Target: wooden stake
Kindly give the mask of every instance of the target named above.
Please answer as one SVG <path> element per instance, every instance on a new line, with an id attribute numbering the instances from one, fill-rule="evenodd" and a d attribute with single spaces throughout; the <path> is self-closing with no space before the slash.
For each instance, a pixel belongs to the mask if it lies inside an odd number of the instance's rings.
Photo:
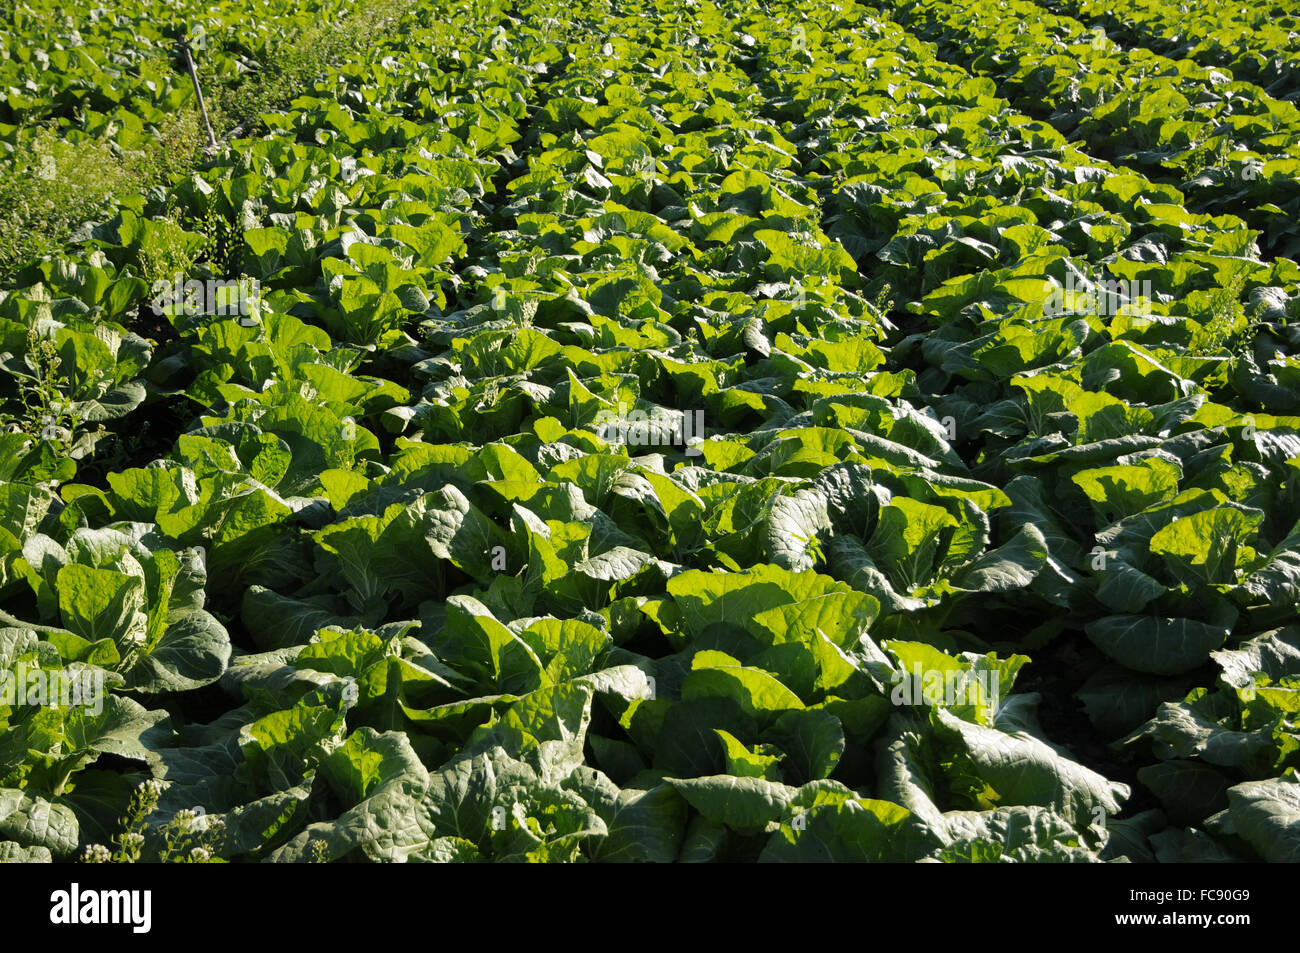
<path id="1" fill-rule="evenodd" d="M 191 53 L 191 48 L 188 39 L 180 39 L 177 44 L 183 55 L 192 80 L 204 123 L 208 140 L 207 152 L 211 154 L 216 152 L 218 147 L 210 122 L 209 117 L 197 72 Z"/>

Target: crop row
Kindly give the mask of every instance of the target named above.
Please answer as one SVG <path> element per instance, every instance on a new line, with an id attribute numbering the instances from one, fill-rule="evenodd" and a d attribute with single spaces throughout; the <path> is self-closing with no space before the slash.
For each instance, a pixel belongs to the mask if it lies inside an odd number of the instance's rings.
<path id="1" fill-rule="evenodd" d="M 1300 74 L 1300 40 L 1296 40 L 1298 20 L 1293 6 L 1285 2 L 1250 5 L 1226 5 L 1202 2 L 1162 3 L 1157 0 L 1125 0 L 1105 4 L 1087 0 L 1057 0 L 1048 7 L 1091 24 L 1101 25 L 1108 34 L 1129 44 L 1147 46 L 1164 55 L 1229 69 L 1235 77 L 1261 85 L 1271 96 L 1291 101 L 1297 97 Z"/>
<path id="2" fill-rule="evenodd" d="M 938 43 L 945 58 L 968 64 L 975 73 L 992 77 L 1017 107 L 1049 121 L 1068 136 L 1081 139 L 1091 152 L 1187 190 L 1189 210 L 1200 213 L 1237 215 L 1262 233 L 1267 253 L 1292 257 L 1296 251 L 1297 175 L 1300 159 L 1295 143 L 1300 127 L 1300 110 L 1290 102 L 1273 99 L 1252 83 L 1232 79 L 1220 70 L 1187 60 L 1174 60 L 1140 48 L 1123 48 L 1073 18 L 1053 15 L 1031 0 L 961 0 L 958 4 L 929 0 L 893 10 L 901 21 Z"/>
<path id="3" fill-rule="evenodd" d="M 987 142 L 998 101 L 990 96 L 972 102 L 972 135 L 933 102 L 975 92 L 980 82 L 949 72 L 931 89 L 890 76 L 898 61 L 933 71 L 932 58 L 889 31 L 881 48 L 869 44 L 880 23 L 832 22 L 818 40 L 837 51 L 834 71 L 820 55 L 816 74 L 799 76 L 802 51 L 776 46 L 763 75 L 778 78 L 771 100 L 838 133 L 811 136 L 808 168 L 846 166 L 871 185 L 875 217 L 890 203 L 920 205 L 915 216 L 940 233 L 905 268 L 880 270 L 896 283 L 962 251 L 965 267 L 917 307 L 929 326 L 889 350 L 885 367 L 915 366 L 920 395 L 911 402 L 949 421 L 952 448 L 978 478 L 999 486 L 1014 502 L 997 514 L 1002 542 L 1032 523 L 1048 538 L 1048 571 L 1003 603 L 939 605 L 937 627 L 973 633 L 1002 652 L 1038 646 L 1073 658 L 1087 679 L 1078 691 L 1096 731 L 1110 739 L 1136 728 L 1129 745 L 1154 736 L 1163 759 L 1140 769 L 1138 777 L 1179 821 L 1224 796 L 1225 765 L 1258 778 L 1285 768 L 1290 735 L 1283 707 L 1253 712 L 1253 685 L 1237 694 L 1236 655 L 1215 653 L 1222 680 L 1175 703 L 1205 672 L 1199 663 L 1165 656 L 1173 643 L 1192 634 L 1175 616 L 1219 620 L 1204 631 L 1209 643 L 1243 643 L 1248 653 L 1277 638 L 1294 646 L 1294 619 L 1296 590 L 1265 583 L 1285 577 L 1295 540 L 1295 417 L 1270 419 L 1268 436 L 1261 436 L 1252 409 L 1294 414 L 1296 403 L 1255 360 L 1295 366 L 1287 314 L 1259 306 L 1289 300 L 1283 289 L 1257 287 L 1274 279 L 1294 290 L 1291 262 L 1262 267 L 1247 242 L 1208 256 L 1195 250 L 1242 226 L 1229 220 L 1203 221 L 1203 234 L 1167 226 L 1188 219 L 1172 189 L 1108 170 L 1059 143 L 1054 156 L 1040 143 Z M 1010 289 L 1035 290 L 1062 265 L 1104 282 L 1146 257 L 1150 242 L 1162 245 L 1160 272 L 1182 272 L 1190 280 L 1131 324 L 1134 308 L 1086 295 L 1062 318 L 1043 313 L 1041 296 L 1021 304 Z M 1215 545 L 1238 551 L 1222 528 L 1204 534 L 1202 554 L 1169 551 L 1170 536 L 1228 516 L 1197 511 L 1251 506 L 1250 520 L 1275 519 L 1249 542 L 1259 548 L 1254 571 L 1239 563 L 1231 599 L 1245 609 L 1240 618 L 1206 591 L 1210 581 L 1170 567 L 1202 563 Z M 1111 253 L 1071 239 L 1067 215 L 1046 197 L 1059 192 L 1110 209 L 1126 230 Z M 1244 750 L 1225 757 L 1221 732 L 1252 722 L 1276 732 L 1275 765 L 1247 764 Z M 1000 193 L 1012 197 L 1021 221 L 965 235 L 970 212 Z M 1157 456 L 1173 465 L 1167 490 L 1126 507 L 1116 496 L 1121 484 L 1134 490 Z M 926 152 L 899 148 L 925 139 L 914 129 L 890 129 L 890 113 L 921 115 L 937 134 Z M 1155 848 L 1162 857 L 1177 856 L 1199 837 L 1166 831 Z M 1217 490 L 1218 475 L 1252 472 L 1247 496 Z M 934 199 L 934 214 L 914 197 L 937 192 L 922 176 L 957 185 Z M 872 234 L 860 217 L 842 242 L 859 253 L 873 249 L 850 241 Z M 1215 728 L 1195 740 L 1189 726 L 1212 707 Z M 1235 301 L 1235 290 L 1253 287 L 1254 323 Z M 1143 594 L 1118 595 L 1141 576 L 1164 580 Z M 1085 634 L 1105 662 L 1078 664 L 1089 653 L 1073 643 Z M 839 208 L 856 197 L 851 179 L 835 186 Z M 1156 366 L 1172 373 L 1163 392 L 1148 389 Z M 1040 241 L 1006 242 L 1023 229 L 1044 228 Z M 1225 327 L 1236 324 L 1237 354 L 1223 350 Z M 1204 802 L 1189 810 L 1184 785 L 1195 782 Z M 1039 164 L 1049 176 L 1037 195 L 1028 187 Z M 1110 413 L 1125 422 L 1111 432 L 1097 426 Z M 968 256 L 973 239 L 990 243 L 982 257 Z M 904 111 L 885 97 L 905 87 Z M 1080 335 L 1050 341 L 1073 321 Z M 908 625 L 937 621 L 909 613 Z M 1006 138 L 1034 126 L 1022 119 Z M 1113 204 L 1119 188 L 1133 204 Z M 996 633 L 1021 626 L 1015 640 Z M 904 217 L 895 234 L 910 232 Z"/>
<path id="4" fill-rule="evenodd" d="M 238 250 L 252 274 L 292 267 L 295 253 L 320 276 L 323 262 L 367 261 L 358 241 L 398 271 L 414 257 L 441 265 L 464 247 L 459 222 L 471 219 L 498 166 L 491 158 L 512 136 L 520 84 L 488 56 L 471 55 L 459 69 L 448 54 L 460 32 L 488 34 L 499 13 L 465 6 L 418 34 L 425 41 L 388 59 L 398 80 L 378 88 L 367 56 L 341 71 L 337 82 L 278 118 L 293 128 L 282 136 L 236 144 L 153 206 L 128 203 L 70 259 L 48 263 L 45 282 L 5 296 L 7 350 L 27 400 L 45 400 L 53 433 L 6 435 L 4 584 L 7 606 L 28 605 L 23 615 L 62 622 L 58 631 L 27 622 L 4 631 L 6 668 L 93 670 L 115 691 L 90 715 L 77 708 L 14 711 L 6 723 L 4 829 L 7 836 L 30 823 L 37 834 L 18 838 L 22 849 L 63 855 L 96 836 L 106 842 L 131 790 L 114 771 L 77 771 L 107 750 L 144 761 L 178 799 L 156 808 L 163 822 L 181 807 L 247 805 L 281 773 L 260 774 L 252 753 L 242 781 L 212 797 L 185 791 L 187 782 L 210 788 L 241 749 L 237 730 L 199 752 L 177 747 L 180 728 L 154 700 L 213 683 L 226 670 L 232 647 L 226 626 L 248 580 L 284 578 L 300 569 L 281 539 L 321 470 L 375 454 L 375 438 L 343 417 L 390 399 L 397 386 L 351 375 L 364 353 L 344 343 L 394 323 L 376 294 L 364 302 L 363 280 L 337 291 L 355 307 L 339 309 L 340 341 L 290 315 L 295 291 L 269 291 L 251 323 L 187 321 L 184 307 L 168 306 L 176 326 L 164 353 L 116 321 L 130 322 L 149 288 L 141 278 L 142 251 L 152 232 L 166 230 L 193 245 L 203 236 L 184 227 L 216 210 L 251 233 Z M 94 445 L 71 446 L 77 439 L 64 425 L 152 406 L 188 391 L 229 410 L 175 441 L 174 464 L 119 471 L 97 487 L 73 484 L 73 452 L 85 459 Z M 275 835 L 255 809 L 227 826 L 227 851 L 237 855 Z M 235 409 L 219 392 L 246 382 L 266 386 L 266 405 Z M 46 751 L 48 768 L 24 755 L 26 750 Z M 163 763 L 153 744 L 173 749 L 172 762 Z M 258 231 L 265 222 L 294 248 Z M 415 82 L 428 89 L 422 99 L 405 94 Z M 267 618 L 277 634 L 294 620 Z M 330 696 L 342 719 L 343 704 L 337 685 Z M 419 110 L 427 126 L 406 119 L 407 110 Z M 269 712 L 247 708 L 246 725 Z M 226 278 L 229 261 L 207 271 Z M 349 325 L 353 316 L 378 328 Z"/>

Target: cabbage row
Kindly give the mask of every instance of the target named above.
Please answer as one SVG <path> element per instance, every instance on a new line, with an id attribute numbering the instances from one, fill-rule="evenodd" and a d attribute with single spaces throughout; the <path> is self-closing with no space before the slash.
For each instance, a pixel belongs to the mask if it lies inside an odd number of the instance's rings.
<path id="1" fill-rule="evenodd" d="M 902 21 L 938 43 L 945 56 L 995 79 L 1018 107 L 1047 119 L 1068 136 L 1082 140 L 1092 152 L 1186 190 L 1190 212 L 1238 215 L 1263 234 L 1268 254 L 1294 256 L 1297 250 L 1295 218 L 1300 201 L 1296 185 L 1300 159 L 1295 143 L 1300 124 L 1300 110 L 1290 101 L 1271 97 L 1259 87 L 1216 67 L 1188 59 L 1171 59 L 1141 47 L 1121 48 L 1101 30 L 1067 16 L 1058 16 L 1028 0 L 961 0 L 955 3 L 930 0 L 893 10 Z"/>
<path id="2" fill-rule="evenodd" d="M 1189 58 L 1205 65 L 1225 67 L 1235 76 L 1260 85 L 1272 96 L 1293 101 L 1297 91 L 1297 67 L 1300 63 L 1296 10 L 1287 2 L 1231 7 L 1201 3 L 1186 3 L 1175 6 L 1150 0 L 1131 0 L 1103 5 L 1092 0 L 1062 0 L 1050 6 L 1092 24 L 1101 24 L 1106 32 L 1128 43 L 1150 47 L 1164 55 Z"/>

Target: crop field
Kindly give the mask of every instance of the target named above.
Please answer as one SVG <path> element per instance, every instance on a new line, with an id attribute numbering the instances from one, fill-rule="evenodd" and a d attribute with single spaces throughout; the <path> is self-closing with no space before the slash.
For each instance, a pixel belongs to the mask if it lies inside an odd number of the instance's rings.
<path id="1" fill-rule="evenodd" d="M 1226 8 L 1208 0 L 216 0 L 6 0 L 0 6 L 0 862 L 1300 862 L 1300 218 L 1300 2 Z"/>

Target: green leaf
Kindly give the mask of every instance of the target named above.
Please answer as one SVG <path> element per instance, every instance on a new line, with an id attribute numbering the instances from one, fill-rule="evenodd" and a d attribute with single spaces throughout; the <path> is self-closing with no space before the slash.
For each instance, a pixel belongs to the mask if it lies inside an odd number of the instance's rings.
<path id="1" fill-rule="evenodd" d="M 1093 771 L 1069 759 L 1047 744 L 1023 731 L 1009 733 L 963 721 L 941 708 L 934 711 L 934 725 L 954 761 L 954 769 L 948 773 L 953 782 L 960 778 L 969 798 L 992 807 L 1022 805 L 1047 807 L 1077 828 L 1085 828 L 1095 821 L 1094 808 L 1108 815 L 1117 814 L 1130 792 L 1126 785 L 1109 781 Z"/>
<path id="2" fill-rule="evenodd" d="M 800 782 L 813 781 L 829 777 L 845 752 L 846 742 L 841 721 L 827 711 L 811 710 L 785 712 L 775 723 L 765 737 L 786 753 L 795 776 Z"/>
<path id="3" fill-rule="evenodd" d="M 1268 780 L 1247 782 L 1228 789 L 1229 812 L 1237 832 L 1247 842 L 1269 863 L 1290 863 L 1300 861 L 1300 782 L 1291 771 L 1285 777 Z"/>
<path id="4" fill-rule="evenodd" d="M 66 806 L 28 795 L 20 790 L 0 788 L 0 839 L 16 842 L 21 848 L 46 850 L 57 859 L 67 859 L 78 846 L 78 823 L 72 810 Z"/>
<path id="5" fill-rule="evenodd" d="M 757 833 L 782 817 L 797 792 L 796 788 L 759 778 L 717 775 L 690 779 L 670 778 L 665 779 L 692 807 L 708 820 L 725 825 L 741 833 Z"/>
<path id="6" fill-rule="evenodd" d="M 1176 519 L 1154 534 L 1150 542 L 1151 552 L 1164 556 L 1177 577 L 1189 586 L 1207 586 L 1232 583 L 1235 579 L 1239 548 L 1256 534 L 1263 517 L 1262 513 L 1249 515 L 1232 508 L 1216 508 Z"/>
<path id="7" fill-rule="evenodd" d="M 668 863 L 676 860 L 681 848 L 685 831 L 686 805 L 671 784 L 659 783 L 648 789 L 627 788 L 620 790 L 604 775 L 582 767 L 564 782 L 564 787 L 582 797 L 602 819 L 607 830 L 604 837 L 590 839 L 586 851 L 592 861 L 621 863 L 638 862 Z"/>
<path id="8" fill-rule="evenodd" d="M 108 569 L 72 564 L 59 569 L 57 578 L 60 614 L 67 629 L 90 642 L 111 639 L 123 653 L 144 640 L 148 624 L 144 579 Z"/>
<path id="9" fill-rule="evenodd" d="M 1135 671 L 1159 675 L 1175 675 L 1190 671 L 1206 661 L 1212 651 L 1221 647 L 1231 631 L 1231 625 L 1187 619 L 1134 615 L 1110 615 L 1087 623 L 1084 627 L 1089 639 L 1110 658 Z"/>

